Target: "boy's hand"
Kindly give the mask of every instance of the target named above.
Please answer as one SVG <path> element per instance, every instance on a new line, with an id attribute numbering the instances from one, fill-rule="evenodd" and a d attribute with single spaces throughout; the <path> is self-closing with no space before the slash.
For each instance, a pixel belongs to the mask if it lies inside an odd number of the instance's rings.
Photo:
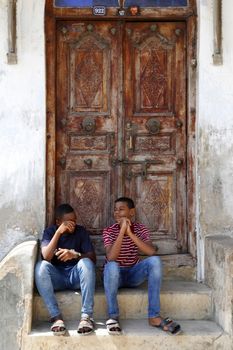
<path id="1" fill-rule="evenodd" d="M 58 249 L 55 254 L 57 256 L 58 260 L 65 262 L 69 260 L 74 259 L 76 257 L 73 251 L 68 249 L 58 248 Z"/>
<path id="2" fill-rule="evenodd" d="M 121 232 L 124 232 L 125 235 L 129 234 L 127 232 L 130 228 L 131 222 L 128 218 L 124 217 L 125 218 L 121 218 L 119 222 L 120 228 L 121 228 Z"/>
<path id="3" fill-rule="evenodd" d="M 133 234 L 133 233 L 131 229 L 131 221 L 130 224 L 129 223 L 127 227 L 126 234 L 129 236 Z"/>
<path id="4" fill-rule="evenodd" d="M 68 233 L 73 233 L 75 228 L 75 223 L 72 221 L 64 221 L 59 227 L 57 231 L 58 232 L 61 234 Z"/>

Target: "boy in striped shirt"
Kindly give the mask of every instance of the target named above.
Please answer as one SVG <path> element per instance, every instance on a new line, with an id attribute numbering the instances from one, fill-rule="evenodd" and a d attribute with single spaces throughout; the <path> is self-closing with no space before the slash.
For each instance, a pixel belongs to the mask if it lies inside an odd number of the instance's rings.
<path id="1" fill-rule="evenodd" d="M 160 258 L 156 255 L 156 251 L 150 239 L 150 234 L 147 228 L 142 224 L 132 222 L 135 212 L 135 207 L 132 199 L 126 197 L 122 197 L 115 200 L 114 216 L 116 223 L 113 225 L 104 229 L 103 234 L 103 239 L 106 252 L 106 262 L 104 268 L 104 288 L 107 301 L 109 318 L 106 324 L 109 334 L 121 334 L 121 328 L 119 322 L 119 309 L 117 299 L 118 288 L 123 287 L 135 287 L 141 284 L 148 279 L 148 321 L 151 326 L 159 327 L 176 335 L 180 330 L 180 326 L 168 318 L 163 320 L 160 315 L 160 289 L 162 273 L 162 268 Z M 142 260 L 139 257 L 139 251 L 148 257 Z"/>

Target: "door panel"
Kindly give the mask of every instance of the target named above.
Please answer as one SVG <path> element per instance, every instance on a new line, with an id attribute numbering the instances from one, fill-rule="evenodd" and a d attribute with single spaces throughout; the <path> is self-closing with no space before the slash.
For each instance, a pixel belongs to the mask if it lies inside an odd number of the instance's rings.
<path id="1" fill-rule="evenodd" d="M 138 220 L 147 223 L 152 233 L 153 240 L 158 242 L 161 250 L 172 253 L 185 252 L 187 248 L 185 221 L 180 218 L 185 218 L 186 212 L 185 196 L 186 176 L 186 140 L 185 81 L 185 25 L 181 23 L 128 23 L 125 28 L 124 52 L 125 120 L 125 132 L 126 136 L 125 149 L 125 186 L 127 194 L 136 199 Z"/>
<path id="2" fill-rule="evenodd" d="M 117 137 L 118 131 L 117 117 L 118 105 L 118 79 L 119 64 L 116 58 L 120 39 L 119 25 L 111 22 L 60 22 L 57 29 L 58 44 L 57 49 L 57 69 L 58 73 L 57 84 L 57 181 L 56 202 L 60 203 L 65 201 L 70 202 L 76 210 L 79 222 L 95 233 L 100 233 L 103 227 L 109 224 L 112 210 L 111 198 L 117 197 L 118 179 L 118 173 L 111 167 L 111 157 L 118 157 Z"/>
<path id="3" fill-rule="evenodd" d="M 186 224 L 186 117 L 185 104 L 186 100 L 185 43 L 185 24 L 181 22 L 172 23 L 95 21 L 60 21 L 57 27 L 57 106 L 56 127 L 57 137 L 56 146 L 57 150 L 56 187 L 56 204 L 63 202 L 70 202 L 76 210 L 79 222 L 84 225 L 96 235 L 95 240 L 98 254 L 104 253 L 99 235 L 104 227 L 112 223 L 112 216 L 114 199 L 122 195 L 129 195 L 135 200 L 137 208 L 137 219 L 147 225 L 151 229 L 153 241 L 159 246 L 161 254 L 173 254 L 187 251 Z"/>

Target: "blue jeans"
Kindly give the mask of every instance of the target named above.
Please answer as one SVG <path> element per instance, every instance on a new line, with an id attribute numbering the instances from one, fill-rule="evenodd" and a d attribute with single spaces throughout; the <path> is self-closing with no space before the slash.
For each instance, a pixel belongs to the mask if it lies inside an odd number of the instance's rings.
<path id="1" fill-rule="evenodd" d="M 162 274 L 162 267 L 160 258 L 157 256 L 152 256 L 143 260 L 131 267 L 120 267 L 118 263 L 114 261 L 107 262 L 104 268 L 104 285 L 105 293 L 107 301 L 109 317 L 114 319 L 119 317 L 119 309 L 118 305 L 117 296 L 118 288 L 125 287 L 135 287 L 140 285 L 146 280 L 148 280 L 148 318 L 156 317 L 160 315 L 160 289 Z"/>
<path id="2" fill-rule="evenodd" d="M 35 280 L 37 288 L 45 303 L 51 317 L 51 318 L 55 318 L 61 314 L 58 305 L 54 291 L 69 289 L 73 290 L 77 289 L 81 289 L 82 300 L 81 317 L 92 316 L 94 303 L 95 279 L 95 264 L 88 258 L 79 259 L 77 265 L 66 268 L 53 266 L 50 262 L 43 260 L 37 263 L 35 269 Z"/>

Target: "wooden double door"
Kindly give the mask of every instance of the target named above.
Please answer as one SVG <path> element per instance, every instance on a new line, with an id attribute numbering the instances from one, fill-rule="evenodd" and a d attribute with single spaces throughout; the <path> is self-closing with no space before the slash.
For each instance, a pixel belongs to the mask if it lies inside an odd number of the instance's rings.
<path id="1" fill-rule="evenodd" d="M 56 30 L 56 205 L 67 201 L 75 208 L 79 222 L 92 231 L 97 248 L 101 246 L 101 235 L 102 229 L 113 222 L 113 208 L 115 199 L 123 195 L 131 197 L 135 201 L 138 221 L 142 222 L 150 229 L 153 241 L 159 246 L 160 254 L 174 254 L 187 252 L 186 205 L 186 28 L 185 22 L 88 21 L 58 21 Z"/>

